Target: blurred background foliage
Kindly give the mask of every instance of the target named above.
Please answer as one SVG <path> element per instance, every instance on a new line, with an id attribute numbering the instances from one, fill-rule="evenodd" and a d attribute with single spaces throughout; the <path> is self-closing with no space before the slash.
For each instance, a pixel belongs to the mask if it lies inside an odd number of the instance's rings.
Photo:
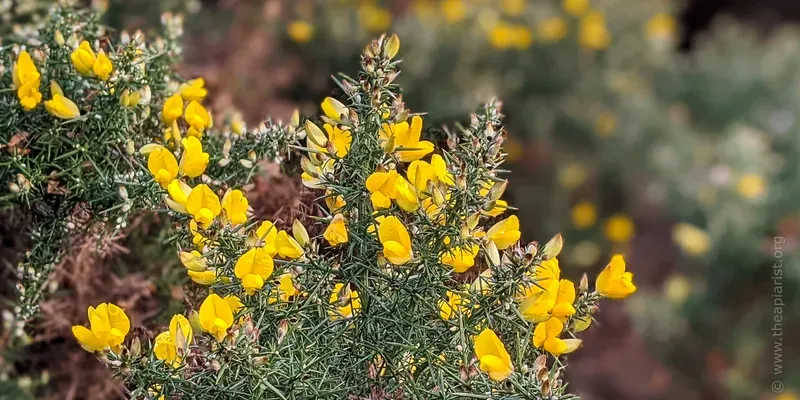
<path id="1" fill-rule="evenodd" d="M 800 392 L 800 354 L 792 339 L 800 327 L 800 259 L 796 256 L 800 240 L 800 72 L 800 31 L 793 24 L 777 24 L 779 19 L 800 15 L 793 1 L 741 1 L 587 0 L 250 0 L 92 1 L 92 5 L 106 10 L 106 21 L 114 27 L 135 30 L 156 24 L 162 11 L 184 12 L 186 36 L 184 74 L 205 76 L 215 112 L 241 112 L 247 122 L 256 123 L 267 115 L 286 118 L 294 107 L 310 115 L 333 89 L 331 74 L 356 71 L 358 55 L 370 39 L 385 31 L 398 32 L 403 42 L 401 83 L 409 109 L 428 113 L 427 128 L 440 129 L 439 121 L 464 120 L 477 105 L 494 95 L 503 100 L 508 132 L 509 204 L 519 209 L 525 238 L 549 237 L 562 231 L 568 244 L 562 265 L 569 278 L 596 272 L 611 252 L 627 253 L 641 290 L 627 302 L 610 305 L 586 339 L 586 347 L 571 357 L 573 390 L 587 399 L 797 399 Z M 162 260 L 169 249 L 153 248 L 155 241 L 134 224 L 122 245 L 130 256 L 114 256 L 116 278 L 138 273 L 149 279 L 152 301 L 140 320 L 158 326 L 170 302 L 180 301 L 182 276 Z M 56 398 L 109 398 L 120 389 L 108 389 L 102 397 L 59 391 L 86 377 L 73 373 L 35 393 Z M 773 344 L 777 300 L 782 302 L 782 375 L 774 376 L 775 351 Z M 298 193 L 290 182 L 260 184 L 250 197 L 267 201 L 272 193 Z M 27 385 L 53 364 L 17 366 Z M 780 396 L 769 386 L 776 378 L 786 385 Z M 36 17 L 20 14 L 12 18 L 23 22 Z"/>

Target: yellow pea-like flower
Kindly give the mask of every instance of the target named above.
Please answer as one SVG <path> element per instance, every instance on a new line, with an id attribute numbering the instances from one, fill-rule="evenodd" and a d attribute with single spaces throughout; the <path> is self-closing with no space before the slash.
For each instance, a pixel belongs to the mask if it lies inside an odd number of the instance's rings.
<path id="1" fill-rule="evenodd" d="M 175 121 L 183 115 L 183 101 L 180 94 L 174 94 L 165 100 L 162 110 L 162 120 L 166 125 L 171 126 L 173 121 Z"/>
<path id="2" fill-rule="evenodd" d="M 124 107 L 133 107 L 139 104 L 141 100 L 141 91 L 132 91 L 129 89 L 124 89 L 120 96 L 120 105 Z"/>
<path id="3" fill-rule="evenodd" d="M 407 171 L 407 176 L 408 180 L 419 192 L 423 192 L 427 190 L 427 183 L 435 178 L 435 171 L 432 165 L 422 160 L 415 160 L 409 164 Z"/>
<path id="4" fill-rule="evenodd" d="M 566 323 L 567 318 L 575 314 L 576 310 L 573 304 L 575 302 L 576 294 L 575 286 L 573 282 L 563 278 L 559 283 L 559 285 L 554 307 L 551 311 L 551 315 L 556 318 Z"/>
<path id="5" fill-rule="evenodd" d="M 434 147 L 433 143 L 426 141 L 420 141 L 423 123 L 422 117 L 418 116 L 413 116 L 412 121 L 406 130 L 399 130 L 393 134 L 396 146 L 395 151 L 400 161 L 409 162 L 421 159 L 433 151 Z"/>
<path id="6" fill-rule="evenodd" d="M 446 321 L 457 315 L 459 313 L 463 313 L 465 307 L 462 306 L 468 301 L 457 293 L 451 291 L 447 291 L 446 296 L 446 300 L 438 300 L 439 316 Z"/>
<path id="7" fill-rule="evenodd" d="M 207 261 L 203 255 L 198 251 L 194 250 L 190 252 L 180 252 L 179 257 L 182 265 L 190 271 L 198 272 L 202 272 L 207 270 Z"/>
<path id="8" fill-rule="evenodd" d="M 29 111 L 35 108 L 42 100 L 42 93 L 39 91 L 40 81 L 41 80 L 37 79 L 24 84 L 16 91 L 21 105 L 25 111 Z"/>
<path id="9" fill-rule="evenodd" d="M 104 81 L 107 81 L 113 71 L 113 65 L 110 59 L 108 58 L 103 50 L 100 50 L 92 68 L 95 75 L 100 79 Z"/>
<path id="10" fill-rule="evenodd" d="M 552 317 L 556 317 L 563 322 L 576 311 L 573 305 L 576 295 L 574 283 L 568 280 L 564 279 L 560 281 L 549 280 L 547 285 L 543 291 L 531 295 L 520 304 L 520 312 L 526 320 L 536 323 L 546 321 Z"/>
<path id="11" fill-rule="evenodd" d="M 391 263 L 395 265 L 403 265 L 412 259 L 413 255 L 410 236 L 406 228 L 398 218 L 394 216 L 387 216 L 380 224 L 378 228 L 378 237 L 383 247 L 383 253 L 385 258 Z"/>
<path id="12" fill-rule="evenodd" d="M 234 272 L 235 276 L 241 280 L 246 292 L 251 295 L 256 291 L 261 289 L 266 281 L 272 274 L 274 270 L 274 261 L 265 247 L 254 247 L 249 250 L 238 259 L 235 265 Z"/>
<path id="13" fill-rule="evenodd" d="M 610 262 L 597 277 L 596 282 L 596 289 L 601 296 L 616 299 L 621 299 L 626 297 L 635 292 L 637 289 L 633 282 L 633 274 L 626 271 L 626 264 L 623 256 L 618 254 L 613 256 Z"/>
<path id="14" fill-rule="evenodd" d="M 221 212 L 221 205 L 218 196 L 206 184 L 201 184 L 193 188 L 187 199 L 186 208 L 188 213 L 192 215 L 199 225 L 206 227 L 210 225 L 213 221 Z"/>
<path id="15" fill-rule="evenodd" d="M 54 93 L 52 99 L 44 102 L 45 108 L 50 114 L 58 118 L 67 120 L 76 118 L 80 115 L 80 111 L 77 105 L 69 99 L 58 93 Z"/>
<path id="16" fill-rule="evenodd" d="M 233 324 L 233 312 L 227 302 L 216 294 L 212 293 L 205 299 L 200 308 L 199 313 L 199 321 L 202 329 L 214 336 L 217 341 L 221 341 L 227 336 L 227 331 Z"/>
<path id="17" fill-rule="evenodd" d="M 329 211 L 333 214 L 338 212 L 346 205 L 346 201 L 345 201 L 343 196 L 335 194 L 332 190 L 327 190 L 326 193 L 325 202 L 328 207 Z"/>
<path id="18" fill-rule="evenodd" d="M 342 103 L 336 99 L 331 97 L 326 97 L 321 104 L 321 108 L 324 114 L 329 118 L 335 121 L 339 121 L 342 115 L 347 115 L 348 111 L 347 107 Z"/>
<path id="19" fill-rule="evenodd" d="M 217 275 L 216 270 L 210 269 L 205 271 L 197 271 L 187 270 L 187 273 L 192 281 L 200 285 L 208 286 L 214 283 L 217 279 Z"/>
<path id="20" fill-rule="evenodd" d="M 176 369 L 181 364 L 183 359 L 188 351 L 188 347 L 191 343 L 193 339 L 193 333 L 191 323 L 182 315 L 178 314 L 173 316 L 170 323 L 169 330 L 161 333 L 156 337 L 153 349 L 157 359 L 166 361 L 166 363 Z"/>
<path id="21" fill-rule="evenodd" d="M 13 82 L 16 89 L 20 89 L 24 85 L 32 82 L 40 82 L 41 76 L 32 59 L 29 53 L 25 50 L 21 51 L 13 68 L 12 77 Z M 35 85 L 38 91 L 39 83 Z"/>
<path id="22" fill-rule="evenodd" d="M 376 210 L 379 209 L 391 207 L 391 199 L 395 197 L 395 182 L 400 177 L 396 170 L 391 170 L 387 172 L 378 171 L 371 174 L 366 181 L 366 188 L 371 194 L 371 203 Z"/>
<path id="23" fill-rule="evenodd" d="M 406 179 L 401 176 L 398 176 L 394 185 L 394 198 L 398 206 L 406 212 L 414 212 L 420 207 L 419 200 L 415 189 Z"/>
<path id="24" fill-rule="evenodd" d="M 270 256 L 275 256 L 277 253 L 277 238 L 279 230 L 271 221 L 263 221 L 262 223 L 256 231 L 256 239 L 260 242 L 259 246 L 265 248 Z"/>
<path id="25" fill-rule="evenodd" d="M 196 130 L 198 131 L 202 131 L 211 126 L 211 118 L 210 114 L 205 107 L 203 107 L 198 101 L 190 101 L 186 108 L 184 116 L 186 123 Z"/>
<path id="26" fill-rule="evenodd" d="M 559 337 L 563 331 L 564 327 L 564 323 L 560 320 L 556 318 L 551 318 L 546 321 L 538 323 L 534 330 L 533 343 L 536 348 L 543 348 L 557 358 L 562 354 L 570 353 L 577 349 L 580 345 L 581 341 L 577 339 L 560 339 Z"/>
<path id="27" fill-rule="evenodd" d="M 168 206 L 172 209 L 182 213 L 189 213 L 186 209 L 186 205 L 188 198 L 188 196 L 191 192 L 192 188 L 182 180 L 174 179 L 167 185 L 167 190 L 169 194 L 169 198 L 166 199 Z"/>
<path id="28" fill-rule="evenodd" d="M 202 101 L 206 97 L 207 93 L 207 89 L 205 89 L 205 82 L 202 77 L 198 77 L 198 78 L 191 80 L 186 83 L 181 84 L 179 88 L 179 93 L 183 100 L 190 101 Z"/>
<path id="29" fill-rule="evenodd" d="M 440 259 L 443 264 L 453 268 L 454 271 L 458 273 L 462 273 L 474 266 L 476 257 L 479 251 L 479 246 L 472 244 L 474 245 L 468 245 L 456 247 L 448 250 L 440 255 Z"/>
<path id="30" fill-rule="evenodd" d="M 109 349 L 115 353 L 119 354 L 121 350 L 121 346 L 130 330 L 130 320 L 124 311 L 116 305 L 109 303 L 102 303 L 95 308 L 90 306 L 88 309 L 89 328 L 78 325 L 72 327 L 72 332 L 82 347 L 89 352 L 94 352 Z"/>
<path id="31" fill-rule="evenodd" d="M 345 318 L 350 318 L 357 314 L 361 307 L 361 300 L 359 294 L 356 290 L 351 290 L 348 285 L 341 283 L 337 283 L 332 292 L 329 299 L 329 304 L 334 306 L 330 313 L 332 319 Z"/>
<path id="32" fill-rule="evenodd" d="M 201 141 L 195 137 L 187 137 L 181 140 L 184 151 L 181 158 L 180 167 L 182 174 L 183 174 L 192 178 L 200 176 L 204 173 L 207 167 L 210 157 L 208 153 L 204 152 Z"/>
<path id="33" fill-rule="evenodd" d="M 516 243 L 520 238 L 521 235 L 518 217 L 515 215 L 511 216 L 498 222 L 488 230 L 486 236 L 489 240 L 493 241 L 499 250 L 504 250 Z"/>
<path id="34" fill-rule="evenodd" d="M 344 130 L 326 123 L 323 127 L 327 134 L 329 143 L 333 145 L 333 152 L 337 157 L 342 158 L 348 154 L 352 143 L 352 133 L 348 130 Z"/>
<path id="35" fill-rule="evenodd" d="M 277 249 L 277 254 L 281 257 L 288 259 L 296 259 L 302 256 L 305 253 L 299 243 L 285 231 L 279 231 L 275 242 L 275 246 Z"/>
<path id="36" fill-rule="evenodd" d="M 331 246 L 336 246 L 348 242 L 349 238 L 345 220 L 343 214 L 336 214 L 333 219 L 324 232 L 323 236 Z"/>
<path id="37" fill-rule="evenodd" d="M 234 295 L 228 295 L 223 298 L 223 299 L 229 306 L 233 313 L 236 313 L 243 309 L 244 309 L 244 305 L 239 298 Z"/>
<path id="38" fill-rule="evenodd" d="M 522 296 L 525 297 L 540 293 L 546 289 L 554 282 L 559 282 L 561 272 L 558 259 L 557 258 L 553 258 L 541 262 L 541 264 L 536 266 L 531 277 L 535 283 L 522 288 Z"/>
<path id="39" fill-rule="evenodd" d="M 497 381 L 502 381 L 509 377 L 514 370 L 510 356 L 506 350 L 504 345 L 493 330 L 486 328 L 474 339 L 474 350 L 479 362 L 480 369 L 488 374 L 491 379 Z"/>
<path id="40" fill-rule="evenodd" d="M 179 168 L 178 163 L 174 155 L 166 148 L 162 146 L 158 146 L 155 150 L 151 151 L 148 156 L 148 169 L 153 176 L 155 181 L 159 183 L 162 187 L 167 188 L 170 183 L 177 178 Z"/>
<path id="41" fill-rule="evenodd" d="M 292 297 L 298 296 L 301 292 L 295 287 L 293 283 L 291 274 L 287 273 L 283 273 L 279 279 L 278 286 L 274 291 L 270 293 L 270 297 L 268 299 L 268 303 L 271 304 L 275 303 L 279 300 L 284 303 L 290 301 Z"/>
<path id="42" fill-rule="evenodd" d="M 433 169 L 434 173 L 435 180 L 443 183 L 449 186 L 453 186 L 455 183 L 453 175 L 449 172 L 447 164 L 445 160 L 442 156 L 438 154 L 434 154 L 431 158 L 430 164 Z"/>
<path id="43" fill-rule="evenodd" d="M 88 42 L 84 40 L 80 43 L 79 47 L 72 52 L 70 56 L 73 65 L 80 74 L 86 76 L 91 76 L 94 72 L 93 68 L 97 58 L 96 55 Z"/>
<path id="44" fill-rule="evenodd" d="M 249 201 L 241 190 L 235 189 L 237 190 L 228 191 L 223 197 L 222 202 L 222 206 L 226 220 L 230 222 L 234 226 L 244 223 L 247 219 L 247 212 L 249 208 Z"/>

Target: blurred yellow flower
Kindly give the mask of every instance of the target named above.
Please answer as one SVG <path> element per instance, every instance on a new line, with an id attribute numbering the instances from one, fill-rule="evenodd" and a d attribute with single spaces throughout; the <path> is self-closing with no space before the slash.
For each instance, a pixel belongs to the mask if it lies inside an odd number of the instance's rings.
<path id="1" fill-rule="evenodd" d="M 102 303 L 95 307 L 88 307 L 88 316 L 90 328 L 78 325 L 72 327 L 72 333 L 84 349 L 90 352 L 94 352 L 108 349 L 120 355 L 122 345 L 126 336 L 130 330 L 130 320 L 124 311 L 116 305 L 111 303 Z"/>
<path id="2" fill-rule="evenodd" d="M 208 227 L 221 212 L 221 205 L 218 196 L 206 184 L 199 184 L 193 188 L 187 198 L 186 208 L 189 214 L 191 214 L 200 226 L 204 227 Z"/>
<path id="3" fill-rule="evenodd" d="M 444 18 L 447 22 L 452 23 L 456 23 L 462 21 L 466 16 L 466 6 L 463 0 L 442 0 L 441 5 L 441 11 Z"/>
<path id="4" fill-rule="evenodd" d="M 623 255 L 614 255 L 609 263 L 598 276 L 596 280 L 596 289 L 601 296 L 616 299 L 623 299 L 636 291 L 636 287 L 633 282 L 633 274 L 626 271 L 626 264 Z"/>
<path id="5" fill-rule="evenodd" d="M 487 239 L 495 243 L 498 249 L 502 250 L 506 249 L 519 241 L 521 235 L 519 221 L 517 215 L 513 215 L 496 223 L 488 230 L 486 235 Z"/>
<path id="6" fill-rule="evenodd" d="M 129 89 L 124 89 L 120 96 L 120 104 L 124 107 L 133 107 L 139 104 L 141 100 L 141 91 L 132 91 Z"/>
<path id="7" fill-rule="evenodd" d="M 331 246 L 336 246 L 348 242 L 349 238 L 344 216 L 341 214 L 336 214 L 324 232 L 323 236 Z"/>
<path id="8" fill-rule="evenodd" d="M 446 293 L 446 300 L 438 300 L 439 315 L 443 320 L 447 321 L 457 314 L 463 312 L 464 310 L 463 304 L 469 300 L 463 298 L 462 296 L 457 293 L 448 290 Z"/>
<path id="9" fill-rule="evenodd" d="M 389 262 L 395 265 L 403 265 L 412 259 L 413 255 L 409 233 L 401 221 L 396 217 L 392 215 L 387 217 L 380 222 L 378 229 L 378 237 L 383 247 L 383 255 Z"/>
<path id="10" fill-rule="evenodd" d="M 708 250 L 710 246 L 710 238 L 708 232 L 696 226 L 686 223 L 678 223 L 673 227 L 672 234 L 673 241 L 686 253 L 691 256 L 697 256 L 705 254 Z"/>
<path id="11" fill-rule="evenodd" d="M 692 289 L 692 283 L 685 275 L 679 274 L 674 274 L 669 276 L 664 285 L 664 295 L 671 303 L 680 305 L 691 295 Z"/>
<path id="12" fill-rule="evenodd" d="M 171 123 L 179 118 L 183 115 L 183 101 L 179 93 L 177 93 L 166 99 L 162 109 L 162 121 L 169 126 L 173 124 Z"/>
<path id="13" fill-rule="evenodd" d="M 294 20 L 288 24 L 287 29 L 287 34 L 294 42 L 299 43 L 306 43 L 310 41 L 314 35 L 314 26 L 310 23 L 306 21 L 302 20 Z"/>
<path id="14" fill-rule="evenodd" d="M 506 350 L 504 345 L 497 336 L 493 330 L 486 328 L 477 335 L 474 340 L 474 348 L 475 354 L 479 361 L 479 366 L 481 370 L 487 373 L 492 380 L 499 381 L 503 381 L 514 372 L 514 368 L 510 356 Z"/>
<path id="15" fill-rule="evenodd" d="M 577 349 L 582 341 L 575 339 L 560 339 L 559 337 L 563 331 L 564 327 L 564 323 L 555 317 L 548 320 L 537 324 L 534 330 L 533 343 L 536 348 L 543 348 L 554 356 L 557 357 L 563 354 L 569 353 Z"/>
<path id="16" fill-rule="evenodd" d="M 760 197 L 766 192 L 766 182 L 762 176 L 754 173 L 750 173 L 742 176 L 737 183 L 736 189 L 741 196 L 747 199 L 755 199 Z"/>
<path id="17" fill-rule="evenodd" d="M 526 6 L 526 0 L 501 0 L 500 5 L 502 9 L 507 15 L 514 16 L 519 16 L 523 14 L 525 10 Z"/>
<path id="18" fill-rule="evenodd" d="M 648 39 L 655 40 L 667 40 L 672 39 L 675 37 L 677 30 L 677 24 L 673 16 L 667 13 L 662 12 L 655 15 L 648 20 L 645 30 L 645 34 Z"/>
<path id="19" fill-rule="evenodd" d="M 354 317 L 353 316 L 361 309 L 361 301 L 358 292 L 349 288 L 349 286 L 342 283 L 337 283 L 332 292 L 329 299 L 329 304 L 333 305 L 335 309 L 331 310 L 331 319 Z"/>
<path id="20" fill-rule="evenodd" d="M 621 244 L 626 243 L 633 238 L 635 231 L 635 227 L 633 222 L 626 214 L 615 214 L 604 221 L 603 233 L 607 240 L 613 243 Z"/>
<path id="21" fill-rule="evenodd" d="M 181 143 L 184 149 L 184 150 L 180 163 L 180 169 L 183 174 L 192 178 L 201 176 L 205 171 L 208 164 L 210 155 L 207 153 L 203 152 L 202 144 L 200 140 L 195 137 L 191 136 L 182 139 Z"/>
<path id="22" fill-rule="evenodd" d="M 266 280 L 272 275 L 274 268 L 274 263 L 272 257 L 264 247 L 254 247 L 249 250 L 241 256 L 240 256 L 235 265 L 234 272 L 235 276 L 240 279 L 247 294 L 252 295 L 258 290 L 262 288 Z"/>
<path id="23" fill-rule="evenodd" d="M 155 181 L 159 183 L 163 188 L 167 188 L 170 183 L 177 178 L 179 170 L 178 162 L 173 154 L 166 148 L 162 146 L 158 146 L 156 149 L 149 153 L 148 158 L 148 169 L 153 176 Z"/>
<path id="24" fill-rule="evenodd" d="M 179 93 L 182 99 L 186 101 L 202 101 L 206 97 L 207 93 L 207 89 L 205 89 L 205 80 L 201 77 L 196 78 L 180 85 L 179 89 Z"/>
<path id="25" fill-rule="evenodd" d="M 608 137 L 612 135 L 616 129 L 617 125 L 617 120 L 616 116 L 612 113 L 607 111 L 600 114 L 595 121 L 594 128 L 597 135 L 601 137 Z"/>
<path id="26" fill-rule="evenodd" d="M 604 50 L 611 44 L 611 35 L 607 28 L 604 15 L 600 12 L 596 11 L 592 11 L 582 18 L 579 25 L 578 38 L 579 36 L 579 44 L 586 49 L 591 50 Z"/>
<path id="27" fill-rule="evenodd" d="M 327 206 L 329 211 L 333 214 L 337 213 L 342 210 L 346 203 L 343 196 L 335 194 L 332 190 L 326 190 L 325 202 Z"/>
<path id="28" fill-rule="evenodd" d="M 388 9 L 374 4 L 364 3 L 358 9 L 358 17 L 362 26 L 372 33 L 383 33 L 391 26 L 392 20 L 392 14 Z"/>
<path id="29" fill-rule="evenodd" d="M 287 273 L 283 273 L 279 279 L 277 288 L 272 291 L 268 300 L 268 304 L 274 304 L 279 300 L 284 303 L 290 301 L 292 297 L 299 295 L 300 292 L 294 285 L 291 274 Z"/>
<path id="30" fill-rule="evenodd" d="M 222 203 L 222 207 L 224 214 L 226 220 L 234 226 L 244 223 L 247 219 L 247 212 L 249 208 L 249 202 L 242 191 L 237 189 L 235 190 L 229 191 L 223 196 Z"/>
<path id="31" fill-rule="evenodd" d="M 570 163 L 559 170 L 558 177 L 559 183 L 564 189 L 571 190 L 580 186 L 585 182 L 588 177 L 589 173 L 588 169 L 584 165 L 576 163 Z"/>
<path id="32" fill-rule="evenodd" d="M 93 66 L 93 71 L 96 76 L 103 81 L 107 81 L 113 71 L 113 65 L 110 59 L 106 56 L 105 52 L 101 49 L 98 54 Z"/>
<path id="33" fill-rule="evenodd" d="M 533 42 L 533 34 L 527 27 L 519 25 L 514 25 L 503 22 L 499 22 L 492 27 L 489 32 L 489 42 L 494 48 L 502 50 L 511 48 L 524 49 L 528 48 Z"/>
<path id="34" fill-rule="evenodd" d="M 595 223 L 597 219 L 597 211 L 595 206 L 593 203 L 586 201 L 581 201 L 572 208 L 571 217 L 573 226 L 579 229 L 587 229 L 592 227 Z"/>
<path id="35" fill-rule="evenodd" d="M 590 5 L 589 0 L 562 0 L 562 6 L 564 10 L 569 14 L 576 17 L 580 17 L 587 13 L 590 9 Z"/>
<path id="36" fill-rule="evenodd" d="M 67 120 L 76 118 L 81 115 L 77 105 L 69 99 L 58 93 L 54 93 L 52 99 L 44 102 L 45 109 L 52 115 L 58 118 Z"/>
<path id="37" fill-rule="evenodd" d="M 233 325 L 233 313 L 228 303 L 216 294 L 212 293 L 203 301 L 199 311 L 199 321 L 202 329 L 211 334 L 218 341 L 222 341 L 227 335 L 227 330 Z"/>
<path id="38" fill-rule="evenodd" d="M 73 65 L 80 74 L 86 76 L 90 76 L 94 73 L 93 68 L 96 61 L 96 55 L 88 42 L 84 40 L 80 43 L 79 47 L 72 52 L 70 56 Z"/>
<path id="39" fill-rule="evenodd" d="M 568 32 L 568 27 L 566 22 L 563 18 L 557 17 L 550 17 L 540 22 L 537 29 L 538 36 L 543 42 L 550 43 L 558 42 L 566 36 Z"/>

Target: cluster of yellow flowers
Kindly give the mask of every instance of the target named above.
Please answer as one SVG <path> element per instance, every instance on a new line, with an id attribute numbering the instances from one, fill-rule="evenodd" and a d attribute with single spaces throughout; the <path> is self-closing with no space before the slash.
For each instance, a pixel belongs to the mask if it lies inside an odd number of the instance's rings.
<path id="1" fill-rule="evenodd" d="M 40 91 L 41 81 L 41 75 L 28 52 L 22 49 L 13 68 L 13 80 L 21 106 L 26 111 L 32 111 L 42 100 L 42 95 Z M 102 49 L 98 53 L 94 52 L 90 44 L 86 41 L 82 41 L 77 49 L 73 51 L 70 58 L 75 69 L 82 75 L 89 77 L 95 77 L 103 81 L 107 81 L 114 70 L 111 60 L 107 57 Z M 80 116 L 80 109 L 74 102 L 65 96 L 57 81 L 51 79 L 50 84 L 51 99 L 44 102 L 44 106 L 47 112 L 58 118 L 67 120 L 76 118 Z"/>

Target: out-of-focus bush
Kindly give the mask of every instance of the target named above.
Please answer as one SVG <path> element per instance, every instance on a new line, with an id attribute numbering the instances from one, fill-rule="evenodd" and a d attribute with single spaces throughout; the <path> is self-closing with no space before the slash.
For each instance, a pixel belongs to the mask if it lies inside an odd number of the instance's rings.
<path id="1" fill-rule="evenodd" d="M 533 237 L 564 230 L 568 239 L 577 243 L 566 261 L 573 268 L 591 267 L 612 249 L 626 251 L 647 265 L 652 287 L 628 305 L 634 324 L 676 375 L 714 393 L 748 399 L 768 391 L 773 349 L 773 327 L 781 328 L 784 337 L 796 328 L 800 266 L 796 255 L 800 225 L 796 198 L 800 190 L 800 173 L 796 167 L 800 145 L 798 65 L 797 31 L 788 28 L 765 40 L 734 21 L 721 21 L 688 55 L 674 51 L 679 28 L 669 4 L 658 1 L 576 0 L 554 1 L 419 1 L 296 2 L 285 10 L 283 30 L 286 53 L 299 56 L 306 67 L 320 75 L 354 69 L 351 62 L 373 32 L 396 31 L 407 45 L 401 78 L 405 100 L 414 108 L 428 110 L 432 122 L 458 118 L 485 98 L 495 95 L 504 100 L 513 142 L 508 149 L 517 181 L 511 188 L 521 218 L 532 222 Z M 783 353 L 784 369 L 793 369 L 789 347 Z M 786 383 L 799 380 L 783 372 Z"/>

